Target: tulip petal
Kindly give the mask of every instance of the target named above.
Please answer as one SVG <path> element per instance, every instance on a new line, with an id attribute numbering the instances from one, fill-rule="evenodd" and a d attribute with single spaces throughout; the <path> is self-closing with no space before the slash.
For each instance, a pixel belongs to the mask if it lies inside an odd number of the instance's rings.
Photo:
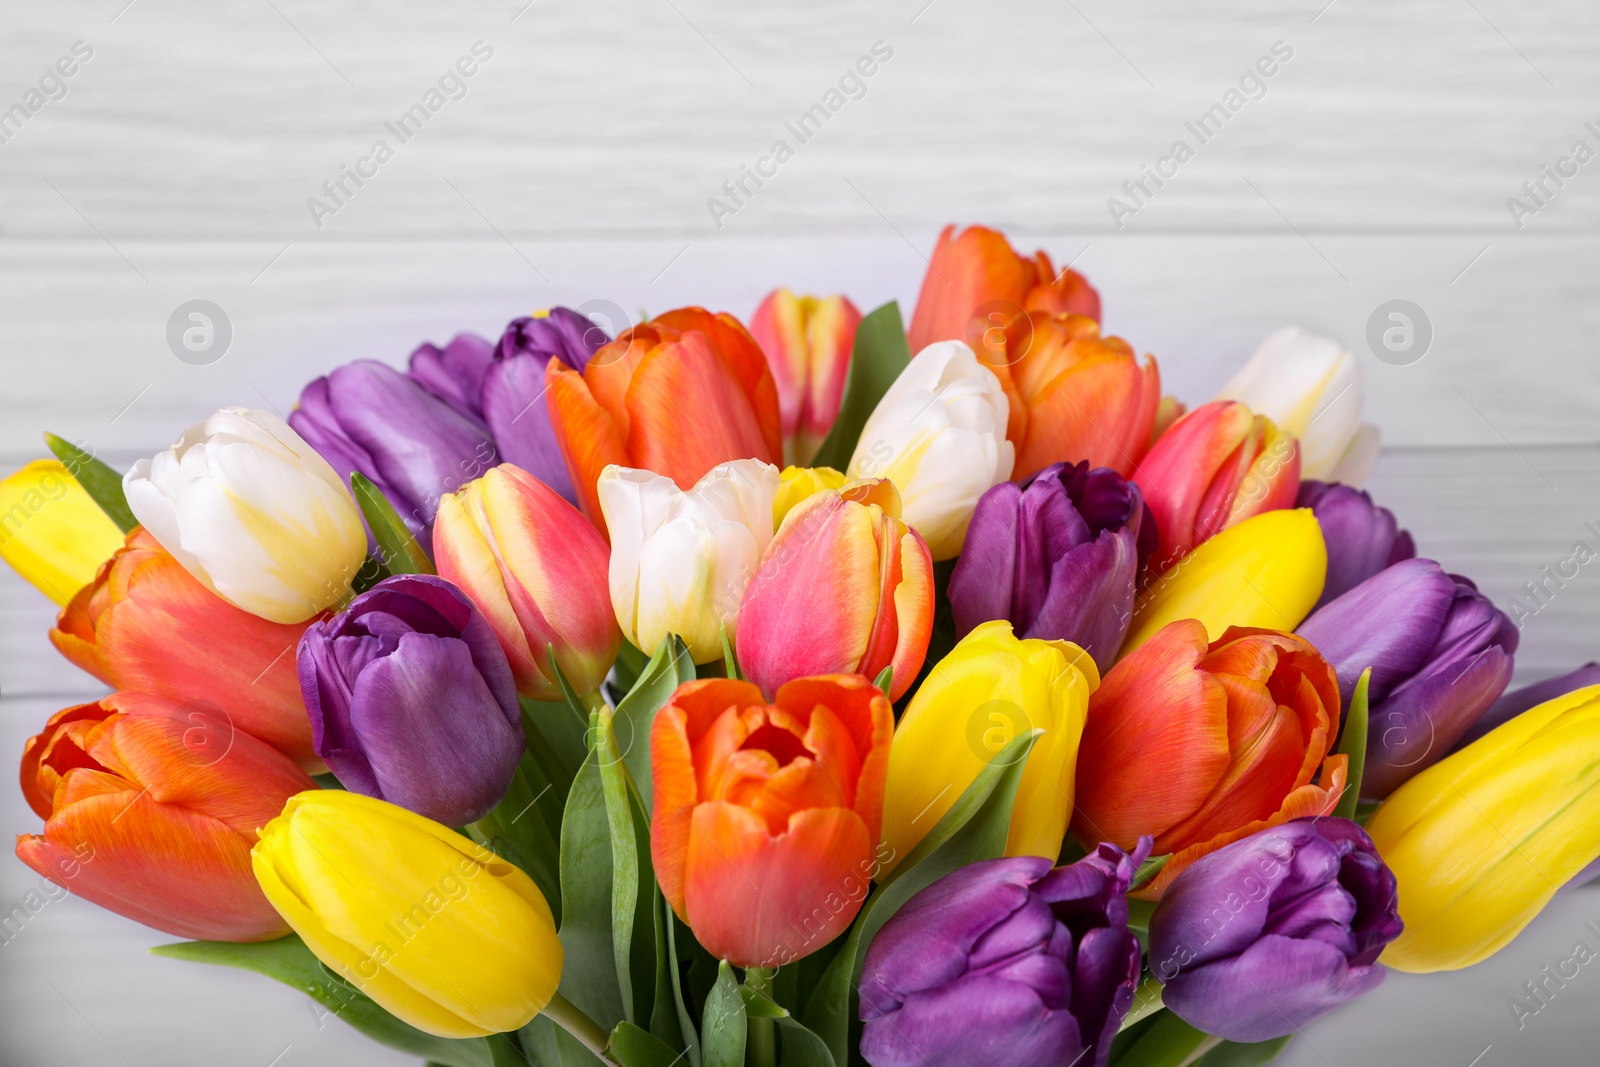
<path id="1" fill-rule="evenodd" d="M 609 465 L 629 465 L 626 430 L 618 424 L 615 414 L 599 402 L 591 389 L 589 378 L 602 379 L 610 372 L 620 371 L 622 364 L 607 364 L 598 353 L 588 376 L 576 372 L 557 359 L 546 364 L 546 403 L 552 426 L 566 463 L 569 476 L 584 514 L 604 533 L 606 528 L 596 487 L 601 472 Z"/>
<path id="2" fill-rule="evenodd" d="M 482 393 L 484 415 L 502 460 L 529 472 L 569 502 L 577 503 L 577 496 L 554 430 L 546 400 L 547 381 L 544 361 L 532 355 L 518 355 L 493 363 L 486 374 Z"/>
<path id="3" fill-rule="evenodd" d="M 22 576 L 58 605 L 66 605 L 80 589 L 91 583 L 101 565 L 116 551 L 123 539 L 121 532 L 58 460 L 36 460 L 0 481 L 0 556 Z"/>

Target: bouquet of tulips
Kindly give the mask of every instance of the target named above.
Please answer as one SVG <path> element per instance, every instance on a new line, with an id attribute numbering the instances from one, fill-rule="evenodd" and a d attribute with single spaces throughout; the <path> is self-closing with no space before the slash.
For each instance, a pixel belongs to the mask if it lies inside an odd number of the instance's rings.
<path id="1" fill-rule="evenodd" d="M 1506 695 L 1519 629 L 1470 582 L 1428 559 L 1359 486 L 1377 457 L 1377 431 L 1361 422 L 1361 365 L 1336 343 L 1292 329 L 1272 334 L 1212 400 L 1191 409 L 1163 393 L 1157 360 L 1102 332 L 1100 296 L 1084 278 L 981 227 L 940 235 L 908 331 L 894 303 L 862 316 L 847 299 L 772 292 L 747 321 L 693 307 L 670 310 L 613 336 L 563 307 L 513 321 L 494 343 L 469 334 L 415 350 L 406 371 L 358 360 L 308 384 L 290 416 L 224 407 L 121 475 L 68 441 L 0 484 L 1 555 L 61 607 L 51 643 L 115 692 L 54 714 L 22 752 L 21 786 L 44 829 L 17 838 L 17 857 L 56 885 L 178 938 L 158 954 L 251 969 L 295 986 L 371 1038 L 448 1067 L 601 1062 L 625 1067 L 1261 1064 L 1312 1020 L 1402 971 L 1461 969 L 1499 950 L 1600 856 L 1600 666 Z"/>

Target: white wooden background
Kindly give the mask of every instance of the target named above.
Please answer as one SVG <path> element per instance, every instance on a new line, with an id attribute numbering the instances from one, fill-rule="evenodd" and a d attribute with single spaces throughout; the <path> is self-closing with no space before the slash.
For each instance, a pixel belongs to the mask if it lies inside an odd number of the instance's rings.
<path id="1" fill-rule="evenodd" d="M 9 108 L 79 39 L 95 54 L 0 152 L 0 457 L 7 469 L 38 453 L 43 429 L 86 443 L 117 465 L 164 446 L 182 426 L 224 402 L 288 409 L 307 379 L 356 356 L 400 361 L 416 342 L 470 328 L 493 335 L 510 316 L 553 303 L 610 302 L 632 314 L 697 301 L 745 315 L 771 285 L 849 293 L 863 308 L 896 297 L 909 314 L 933 236 L 944 221 L 989 222 L 1085 271 L 1103 291 L 1108 327 L 1161 359 L 1168 392 L 1203 401 L 1268 330 L 1293 322 L 1339 337 L 1366 361 L 1368 411 L 1390 443 L 1371 485 L 1431 554 L 1505 603 L 1600 518 L 1600 256 L 1600 161 L 1589 163 L 1518 229 L 1505 202 L 1600 124 L 1600 7 L 1584 0 L 1359 0 L 1210 4 L 951 0 L 743 5 L 711 0 L 503 0 L 422 5 L 294 0 L 97 0 L 81 3 L 0 3 L 0 109 Z M 397 1064 L 408 1062 L 311 1013 L 303 997 L 258 977 L 144 957 L 140 949 L 167 939 L 71 898 L 51 904 L 0 949 L 0 1060 L 23 1065 Z M 1450 976 L 1392 976 L 1385 991 L 1313 1025 L 1283 1062 L 1293 1067 L 1403 1062 L 1451 1067 L 1594 1063 L 1600 979 L 1586 971 L 1519 1031 L 1505 1002 L 1600 920 L 1600 890 L 1567 893 L 1517 942 L 1487 964 Z M 52 710 L 98 692 L 48 648 L 49 606 L 7 573 L 0 583 L 0 753 L 15 753 Z M 478 40 L 494 50 L 467 87 L 318 229 L 305 202 L 356 158 Z M 1105 202 L 1157 158 L 1277 40 L 1294 56 L 1136 215 L 1115 228 Z M 1585 570 L 1526 626 L 1519 679 L 1543 678 L 1600 655 L 1600 570 Z M 1434 325 L 1432 349 L 1410 367 L 1380 364 L 1364 347 L 1367 316 L 1394 297 L 1419 303 Z M 168 314 L 193 297 L 221 304 L 235 330 L 231 349 L 213 366 L 183 364 L 165 346 Z M 894 54 L 812 141 L 798 146 L 785 128 L 880 39 Z M 718 229 L 704 202 L 783 137 L 797 153 Z M 0 904 L 9 909 L 37 880 L 18 862 L 0 859 Z M 15 789 L 1 790 L 0 818 L 15 833 L 38 828 Z"/>

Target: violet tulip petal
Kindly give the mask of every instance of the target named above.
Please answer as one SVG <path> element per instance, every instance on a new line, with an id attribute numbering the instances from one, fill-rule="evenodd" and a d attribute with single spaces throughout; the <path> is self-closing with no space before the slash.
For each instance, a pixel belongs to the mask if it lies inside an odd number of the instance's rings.
<path id="1" fill-rule="evenodd" d="M 1296 507 L 1310 507 L 1323 531 L 1328 553 L 1328 562 L 1324 590 L 1317 606 L 1328 603 L 1394 563 L 1414 557 L 1416 549 L 1408 532 L 1400 531 L 1393 512 L 1374 504 L 1366 492 L 1349 486 L 1309 481 L 1301 483 Z"/>
<path id="2" fill-rule="evenodd" d="M 545 399 L 545 368 L 548 358 L 534 355 L 517 355 L 496 363 L 485 376 L 482 397 L 482 404 L 486 419 L 504 460 L 524 469 L 572 503 L 576 497 L 566 465 L 552 427 Z"/>
<path id="3" fill-rule="evenodd" d="M 407 375 L 464 416 L 480 424 L 484 422 L 479 400 L 483 379 L 494 359 L 494 345 L 473 333 L 458 333 L 443 349 L 431 343 L 423 343 L 410 355 Z"/>
<path id="4" fill-rule="evenodd" d="M 1506 688 L 1513 671 L 1513 657 L 1492 644 L 1467 661 L 1440 659 L 1400 685 L 1387 699 L 1371 707 L 1367 762 L 1361 785 L 1362 797 L 1379 800 L 1450 752 L 1458 740 Z"/>
<path id="5" fill-rule="evenodd" d="M 1600 683 L 1600 663 L 1590 662 L 1567 674 L 1529 685 L 1503 695 L 1456 741 L 1453 751 L 1460 749 L 1525 711 L 1577 689 Z"/>
<path id="6" fill-rule="evenodd" d="M 1129 627 L 1135 598 L 1135 582 L 1129 577 L 1137 572 L 1137 538 L 1130 528 L 1102 532 L 1094 542 L 1076 547 L 1057 560 L 1050 577 L 1047 597 L 1026 629 L 1019 632 L 1019 637 L 1049 639 L 1068 633 L 1095 661 L 1102 673 L 1109 671 Z"/>
<path id="7" fill-rule="evenodd" d="M 1373 667 L 1368 698 L 1375 703 L 1385 698 L 1394 687 L 1415 672 L 1435 645 L 1457 585 L 1435 561 L 1420 559 L 1398 562 L 1312 613 L 1296 632 L 1313 644 L 1338 672 L 1342 698 L 1347 702 L 1363 669 Z"/>
<path id="8" fill-rule="evenodd" d="M 862 1056 L 874 1067 L 966 1067 L 988 1063 L 1065 1064 L 1073 1062 L 1083 1049 L 1077 1022 L 1069 1010 L 1049 1010 L 1027 986 L 989 976 L 975 975 L 912 996 L 893 1018 L 875 1018 L 866 1022 L 861 1043 Z M 959 1026 L 951 1026 L 952 1017 L 962 1020 Z"/>

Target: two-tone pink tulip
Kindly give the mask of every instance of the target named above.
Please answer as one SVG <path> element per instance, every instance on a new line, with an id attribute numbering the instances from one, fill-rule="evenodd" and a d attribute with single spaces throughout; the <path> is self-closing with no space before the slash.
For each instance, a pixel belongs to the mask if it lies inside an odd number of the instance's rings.
<path id="1" fill-rule="evenodd" d="M 893 667 L 890 697 L 896 700 L 911 686 L 922 666 L 931 635 L 934 599 L 931 555 L 922 538 L 899 518 L 899 496 L 892 482 L 870 478 L 809 496 L 791 511 L 772 540 L 746 590 L 740 613 L 737 646 L 739 661 L 747 677 L 769 696 L 792 679 L 825 674 L 862 674 L 872 679 L 886 667 Z"/>
<path id="2" fill-rule="evenodd" d="M 784 287 L 769 293 L 750 318 L 749 330 L 763 351 L 777 387 L 782 427 L 784 462 L 806 466 L 816 454 L 837 417 L 849 369 L 855 335 L 862 314 L 846 297 L 836 294 L 826 297 L 798 296 Z"/>

